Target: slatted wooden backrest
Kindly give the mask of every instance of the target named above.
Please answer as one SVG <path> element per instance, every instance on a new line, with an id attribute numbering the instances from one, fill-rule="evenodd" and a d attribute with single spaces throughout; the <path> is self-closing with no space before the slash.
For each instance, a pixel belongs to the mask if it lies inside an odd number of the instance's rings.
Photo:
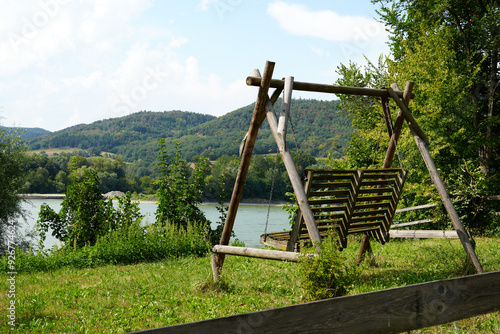
<path id="1" fill-rule="evenodd" d="M 332 229 L 337 230 L 341 247 L 347 247 L 347 234 L 366 232 L 382 244 L 389 240 L 389 230 L 401 193 L 407 173 L 405 169 L 369 169 L 347 170 L 322 170 L 316 169 L 307 171 L 305 187 L 309 203 L 313 212 L 315 220 L 321 235 L 325 235 Z M 300 210 L 290 236 L 289 248 L 299 240 L 309 238 L 307 230 L 304 226 Z"/>

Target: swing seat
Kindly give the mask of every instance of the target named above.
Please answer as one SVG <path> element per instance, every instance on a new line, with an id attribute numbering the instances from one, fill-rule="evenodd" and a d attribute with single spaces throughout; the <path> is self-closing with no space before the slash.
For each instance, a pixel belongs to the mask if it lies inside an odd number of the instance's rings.
<path id="1" fill-rule="evenodd" d="M 366 233 L 382 244 L 389 241 L 389 231 L 403 187 L 407 174 L 407 170 L 394 168 L 396 169 L 373 169 L 333 170 L 319 169 L 307 170 L 306 178 L 304 184 L 306 194 L 317 226 L 321 236 L 325 236 L 333 230 L 337 232 L 341 249 L 347 247 L 347 235 L 357 233 Z M 310 241 L 309 234 L 305 226 L 302 214 L 299 209 L 292 230 L 261 235 L 261 243 L 282 250 L 297 251 L 302 243 Z"/>

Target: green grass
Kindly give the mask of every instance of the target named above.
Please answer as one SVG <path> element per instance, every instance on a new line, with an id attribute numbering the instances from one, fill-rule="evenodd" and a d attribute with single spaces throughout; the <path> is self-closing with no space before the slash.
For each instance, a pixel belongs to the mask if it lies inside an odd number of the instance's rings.
<path id="1" fill-rule="evenodd" d="M 188 257 L 157 262 L 118 266 L 110 265 L 86 269 L 63 268 L 52 271 L 18 274 L 16 278 L 16 315 L 18 324 L 13 332 L 4 317 L 0 323 L 0 332 L 45 333 L 121 333 L 189 322 L 295 304 L 304 302 L 303 293 L 297 278 L 296 264 L 265 260 L 227 256 L 223 271 L 223 284 L 216 289 L 210 284 L 211 270 L 209 257 Z M 352 294 L 372 291 L 439 279 L 462 276 L 467 273 L 465 254 L 458 240 L 439 240 L 405 241 L 394 240 L 383 246 L 372 243 L 376 266 L 363 265 L 361 277 L 353 284 Z M 419 331 L 427 333 L 489 333 L 500 332 L 500 313 L 497 312 Z M 477 238 L 477 252 L 485 271 L 500 270 L 500 254 L 499 239 Z M 0 304 L 2 308 L 10 302 L 7 297 L 8 283 L 4 279 L 0 289 Z M 350 239 L 350 247 L 343 251 L 350 261 L 355 261 L 358 245 Z"/>

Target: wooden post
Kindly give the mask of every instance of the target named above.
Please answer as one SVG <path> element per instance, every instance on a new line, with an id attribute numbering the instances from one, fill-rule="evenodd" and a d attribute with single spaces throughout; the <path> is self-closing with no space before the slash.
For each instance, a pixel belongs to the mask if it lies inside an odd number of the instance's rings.
<path id="1" fill-rule="evenodd" d="M 389 168 L 391 165 L 393 160 L 394 154 L 397 148 L 397 142 L 401 133 L 402 127 L 405 119 L 403 113 L 400 109 L 397 116 L 390 139 L 389 145 L 384 162 L 383 168 Z M 406 107 L 408 107 L 414 84 L 414 81 L 408 81 L 406 84 L 405 90 L 403 94 L 403 102 Z M 395 90 L 399 88 L 396 83 L 390 86 Z"/>
<path id="2" fill-rule="evenodd" d="M 437 169 L 426 145 L 427 138 L 408 109 L 391 88 L 387 88 L 389 93 L 397 103 L 404 115 L 408 123 L 416 144 L 429 171 L 432 180 L 446 209 L 454 227 L 466 252 L 468 257 L 471 261 L 477 273 L 482 273 L 483 269 L 478 259 L 471 241 L 461 222 Z M 425 139 L 420 136 L 423 134 Z"/>
<path id="3" fill-rule="evenodd" d="M 428 145 L 429 141 L 427 137 L 416 121 L 411 113 L 405 105 L 403 101 L 399 98 L 397 94 L 391 87 L 387 87 L 386 89 L 389 94 L 394 100 L 400 109 L 408 123 L 412 126 L 421 139 Z"/>
<path id="4" fill-rule="evenodd" d="M 397 116 L 396 121 L 394 126 L 392 126 L 392 122 L 388 105 L 386 105 L 386 98 L 382 97 L 382 103 L 387 127 L 390 138 L 389 146 L 384 159 L 383 168 L 390 168 L 392 164 L 395 152 L 397 148 L 397 140 L 399 139 L 404 121 L 403 111 L 400 109 Z M 363 236 L 358 254 L 357 265 L 361 264 L 367 251 L 371 254 L 370 237 L 366 232 Z M 407 108 L 410 100 L 413 95 L 412 91 L 414 86 L 414 81 L 407 81 L 405 89 L 403 93 L 403 103 Z M 390 86 L 395 88 L 395 90 L 400 91 L 396 83 Z M 388 130 L 392 128 L 392 131 Z"/>
<path id="5" fill-rule="evenodd" d="M 247 137 L 242 154 L 242 158 L 240 164 L 227 214 L 226 220 L 220 242 L 221 245 L 228 245 L 241 198 L 253 151 L 258 132 L 264 118 L 261 116 L 264 112 L 265 105 L 268 100 L 268 92 L 275 64 L 274 62 L 267 61 L 258 94 L 257 99 Z M 213 274 L 215 282 L 219 280 L 219 275 L 224 262 L 225 254 L 219 253 L 214 261 L 213 266 L 214 270 Z"/>
<path id="6" fill-rule="evenodd" d="M 287 125 L 289 116 L 293 86 L 293 77 L 290 76 L 285 78 L 284 96 L 277 129 L 278 136 L 280 136 L 284 146 L 286 144 L 286 137 Z M 285 146 L 279 148 L 281 152 L 281 150 L 285 150 Z"/>
<path id="7" fill-rule="evenodd" d="M 459 217 L 455 209 L 444 184 L 423 139 L 419 135 L 414 128 L 410 126 L 413 135 L 417 146 L 422 156 L 431 176 L 431 178 L 436 188 L 454 227 L 465 250 L 477 273 L 482 273 L 483 269 L 476 254 L 471 241 L 461 222 Z"/>
<path id="8" fill-rule="evenodd" d="M 311 209 L 303 186 L 301 180 L 290 152 L 283 140 L 278 134 L 278 124 L 272 103 L 269 100 L 265 108 L 267 112 L 267 118 L 271 129 L 279 148 L 283 147 L 286 149 L 280 151 L 284 163 L 297 199 L 298 204 L 304 218 L 305 223 L 312 241 L 315 242 L 318 248 L 321 243 L 321 238 Z"/>

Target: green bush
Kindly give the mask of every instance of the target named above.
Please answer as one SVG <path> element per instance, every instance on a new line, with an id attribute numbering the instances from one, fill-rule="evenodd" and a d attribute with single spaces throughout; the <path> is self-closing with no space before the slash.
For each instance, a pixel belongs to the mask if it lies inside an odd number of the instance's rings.
<path id="1" fill-rule="evenodd" d="M 358 267 L 348 264 L 345 257 L 338 248 L 338 238 L 331 235 L 324 239 L 321 245 L 321 253 L 315 254 L 313 248 L 306 250 L 300 258 L 297 268 L 306 299 L 311 300 L 315 300 L 336 297 L 344 295 L 348 292 L 359 275 L 359 271 Z"/>
<path id="2" fill-rule="evenodd" d="M 27 272 L 48 271 L 55 270 L 63 267 L 82 268 L 88 268 L 110 264 L 118 264 L 122 265 L 156 261 L 187 256 L 202 256 L 208 253 L 210 247 L 204 226 L 197 224 L 189 224 L 185 227 L 179 227 L 168 222 L 162 226 L 152 225 L 142 226 L 137 222 L 130 225 L 126 225 L 99 238 L 94 246 L 86 246 L 79 248 L 68 247 L 60 249 L 54 248 L 48 251 L 41 251 L 37 253 L 29 252 L 24 252 L 18 249 L 16 255 L 16 270 L 23 273 Z M 4 271 L 8 271 L 7 256 L 1 259 L 0 266 Z"/>
<path id="3" fill-rule="evenodd" d="M 118 208 L 114 208 L 111 198 L 104 199 L 99 188 L 100 183 L 96 172 L 88 168 L 85 172 L 84 179 L 79 183 L 76 179 L 68 188 L 60 210 L 58 214 L 46 204 L 42 204 L 37 223 L 37 230 L 41 236 L 39 246 L 42 250 L 46 234 L 50 227 L 53 236 L 64 243 L 65 247 L 79 248 L 94 245 L 99 237 L 111 232 L 141 221 L 142 217 L 137 203 L 132 203 L 130 192 L 124 197 L 118 199 Z"/>

